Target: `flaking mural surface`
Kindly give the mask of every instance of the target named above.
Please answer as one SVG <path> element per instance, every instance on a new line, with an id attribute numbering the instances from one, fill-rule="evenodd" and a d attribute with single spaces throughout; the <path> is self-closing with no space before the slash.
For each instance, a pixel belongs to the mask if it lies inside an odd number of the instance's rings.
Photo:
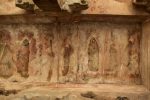
<path id="1" fill-rule="evenodd" d="M 139 24 L 124 24 L 100 23 L 92 23 L 89 23 L 59 24 L 22 24 L 0 25 L 0 79 L 5 80 L 12 82 L 19 82 L 23 81 L 28 82 L 44 82 L 57 83 L 55 82 L 64 83 L 96 83 L 100 84 L 104 83 L 129 84 L 141 84 L 141 78 L 139 64 L 139 60 L 140 38 L 141 30 Z"/>

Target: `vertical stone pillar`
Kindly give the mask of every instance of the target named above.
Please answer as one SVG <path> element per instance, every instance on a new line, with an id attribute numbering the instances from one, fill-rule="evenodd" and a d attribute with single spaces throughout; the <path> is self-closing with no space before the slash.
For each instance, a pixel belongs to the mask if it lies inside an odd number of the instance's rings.
<path id="1" fill-rule="evenodd" d="M 145 23 L 144 21 L 142 28 L 143 26 L 143 31 L 141 41 L 141 71 L 143 84 L 149 89 L 150 89 L 150 59 L 149 61 L 150 57 L 150 21 L 146 21 Z"/>

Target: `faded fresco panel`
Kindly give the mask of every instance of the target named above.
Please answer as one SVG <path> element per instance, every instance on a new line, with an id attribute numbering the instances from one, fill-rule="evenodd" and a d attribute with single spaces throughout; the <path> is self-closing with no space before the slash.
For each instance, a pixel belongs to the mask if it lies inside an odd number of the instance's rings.
<path id="1" fill-rule="evenodd" d="M 141 77 L 139 69 L 139 48 L 140 40 L 139 38 L 141 30 L 139 24 L 123 24 L 119 25 L 110 23 L 97 23 L 93 22 L 91 25 L 91 23 L 53 24 L 55 25 L 47 24 L 38 25 L 36 24 L 25 25 L 20 24 L 8 25 L 0 25 L 1 39 L 0 57 L 1 65 L 1 69 L 4 73 L 0 74 L 1 77 L 11 81 L 15 81 L 38 82 L 48 82 L 53 83 L 57 82 L 64 83 L 105 83 L 128 84 L 141 84 L 140 79 Z"/>

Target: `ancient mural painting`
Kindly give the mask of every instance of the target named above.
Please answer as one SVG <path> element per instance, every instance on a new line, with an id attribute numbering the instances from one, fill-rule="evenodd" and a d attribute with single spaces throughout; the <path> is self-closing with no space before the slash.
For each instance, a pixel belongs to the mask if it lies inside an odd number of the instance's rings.
<path id="1" fill-rule="evenodd" d="M 94 39 L 96 38 L 92 38 L 90 41 L 88 49 L 88 57 L 89 55 L 88 60 L 89 58 L 88 62 L 88 66 L 90 71 L 98 71 L 99 69 L 99 64 L 98 66 L 99 60 L 99 48 L 96 40 Z"/>
<path id="2" fill-rule="evenodd" d="M 70 64 L 70 59 L 71 61 L 70 57 L 72 52 L 72 48 L 70 44 L 66 42 L 68 41 L 65 39 L 64 42 L 65 42 L 64 45 L 64 56 L 63 54 L 64 60 L 64 67 L 62 71 L 63 76 L 67 75 L 69 70 Z"/>
<path id="3" fill-rule="evenodd" d="M 18 35 L 18 47 L 17 56 L 16 54 L 17 58 L 16 62 L 17 61 L 16 63 L 17 67 L 17 72 L 23 77 L 28 77 L 28 73 L 29 61 L 30 52 L 29 47 L 30 43 L 29 42 L 29 36 L 27 35 L 33 35 L 27 31 L 23 32 L 20 32 Z"/>
<path id="4" fill-rule="evenodd" d="M 1 71 L 0 75 L 1 77 L 11 81 L 21 81 L 14 78 L 20 76 L 18 77 L 25 79 L 25 81 L 33 82 L 56 82 L 65 83 L 69 82 L 78 83 L 107 83 L 130 84 L 141 84 L 140 81 L 139 58 L 139 41 L 140 29 L 138 24 L 133 24 L 129 25 L 127 24 L 123 24 L 119 26 L 111 23 L 106 24 L 102 23 L 87 24 L 79 23 L 80 24 L 67 25 L 63 24 L 57 25 L 46 24 L 40 25 L 7 25 L 1 25 L 0 36 L 0 66 Z M 1 34 L 6 33 L 3 35 Z"/>
<path id="5" fill-rule="evenodd" d="M 1 71 L 1 76 L 5 78 L 8 78 L 14 74 L 15 67 L 15 63 L 13 61 L 13 52 L 11 46 L 11 41 L 12 39 L 10 35 L 10 32 L 6 30 L 1 30 L 0 35 L 0 61 L 1 69 L 0 67 Z"/>

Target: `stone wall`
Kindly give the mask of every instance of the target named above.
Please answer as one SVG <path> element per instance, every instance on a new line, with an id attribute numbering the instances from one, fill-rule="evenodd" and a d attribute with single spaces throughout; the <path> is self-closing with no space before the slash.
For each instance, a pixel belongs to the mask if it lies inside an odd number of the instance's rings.
<path id="1" fill-rule="evenodd" d="M 104 23 L 88 22 L 84 23 L 71 23 L 67 24 L 63 23 L 59 24 L 14 24 L 0 25 L 0 35 L 1 45 L 0 50 L 1 72 L 0 76 L 4 79 L 11 81 L 17 80 L 18 82 L 25 78 L 25 81 L 43 82 L 47 82 L 54 83 L 52 82 L 68 83 L 105 83 L 128 84 L 141 84 L 141 77 L 139 65 L 139 55 L 141 28 L 139 24 L 122 24 Z M 20 79 L 17 78 L 20 77 Z"/>

